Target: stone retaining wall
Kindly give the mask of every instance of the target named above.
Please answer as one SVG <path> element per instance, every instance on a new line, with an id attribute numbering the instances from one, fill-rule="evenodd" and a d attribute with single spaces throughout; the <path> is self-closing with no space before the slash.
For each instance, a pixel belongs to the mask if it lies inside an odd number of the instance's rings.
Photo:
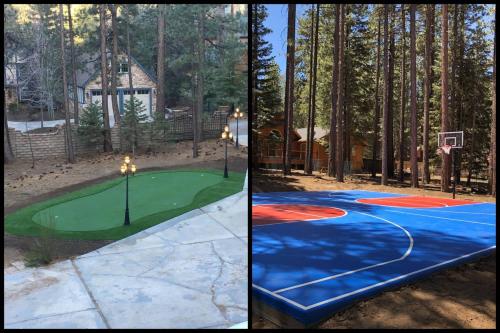
<path id="1" fill-rule="evenodd" d="M 60 157 L 66 156 L 65 127 L 58 127 L 56 131 L 51 133 L 35 133 L 27 134 L 10 128 L 9 133 L 13 152 L 16 158 L 21 159 L 31 159 L 30 140 L 33 153 L 35 158 Z M 87 145 L 81 140 L 76 131 L 76 126 L 72 124 L 72 138 L 75 155 L 99 152 L 103 150 L 102 144 L 91 146 Z M 223 129 L 225 122 L 218 119 L 215 121 L 205 121 L 203 124 L 203 139 L 213 138 L 218 137 Z M 182 130 L 174 130 L 167 134 L 170 139 L 179 141 L 184 140 L 192 140 L 193 134 L 191 129 L 183 126 Z M 111 130 L 111 134 L 112 144 L 114 149 L 126 149 L 125 142 L 121 139 L 119 126 L 114 126 Z M 151 137 L 149 129 L 150 124 L 143 124 L 143 133 L 139 141 L 139 148 L 146 148 L 152 146 Z"/>

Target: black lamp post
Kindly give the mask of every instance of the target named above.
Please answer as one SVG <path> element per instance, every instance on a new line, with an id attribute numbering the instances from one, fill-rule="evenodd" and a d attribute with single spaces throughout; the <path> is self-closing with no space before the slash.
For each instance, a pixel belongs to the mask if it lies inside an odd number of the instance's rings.
<path id="1" fill-rule="evenodd" d="M 134 176 L 136 171 L 136 167 L 133 163 L 132 165 L 129 156 L 126 156 L 124 160 L 124 164 L 122 165 L 120 170 L 122 175 L 126 175 L 126 205 L 125 216 L 124 225 L 126 226 L 130 225 L 129 211 L 128 198 L 128 176 L 130 172 Z"/>
<path id="2" fill-rule="evenodd" d="M 225 125 L 224 130 L 224 132 L 222 132 L 222 139 L 224 140 L 225 144 L 225 159 L 224 174 L 224 178 L 228 178 L 227 159 L 227 143 L 229 139 L 230 141 L 233 137 L 232 133 L 229 130 L 229 126 L 227 125 Z"/>
<path id="3" fill-rule="evenodd" d="M 240 112 L 238 107 L 236 110 L 234 114 L 233 115 L 234 119 L 235 117 L 237 122 L 236 131 L 236 148 L 239 148 L 239 143 L 238 139 L 239 135 L 238 134 L 239 118 L 242 118 L 243 116 L 243 112 Z"/>

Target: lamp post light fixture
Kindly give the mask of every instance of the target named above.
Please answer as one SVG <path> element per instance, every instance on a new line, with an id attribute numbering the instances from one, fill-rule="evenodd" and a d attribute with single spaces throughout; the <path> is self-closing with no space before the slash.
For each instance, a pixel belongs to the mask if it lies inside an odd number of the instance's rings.
<path id="1" fill-rule="evenodd" d="M 238 134 L 239 118 L 242 118 L 243 116 L 243 112 L 240 111 L 239 108 L 236 108 L 236 110 L 234 114 L 233 115 L 234 119 L 235 117 L 237 122 L 236 131 L 236 148 L 239 148 L 239 144 L 238 139 L 239 135 Z"/>
<path id="2" fill-rule="evenodd" d="M 221 136 L 225 143 L 225 159 L 224 174 L 224 178 L 228 178 L 227 159 L 227 142 L 233 138 L 233 134 L 229 131 L 229 126 L 225 124 L 224 131 Z"/>
<path id="3" fill-rule="evenodd" d="M 122 164 L 120 169 L 122 176 L 125 175 L 126 177 L 126 205 L 125 216 L 124 225 L 126 226 L 130 225 L 129 211 L 128 198 L 128 176 L 130 172 L 134 176 L 136 171 L 137 170 L 135 165 L 131 163 L 129 156 L 124 157 L 124 164 Z"/>

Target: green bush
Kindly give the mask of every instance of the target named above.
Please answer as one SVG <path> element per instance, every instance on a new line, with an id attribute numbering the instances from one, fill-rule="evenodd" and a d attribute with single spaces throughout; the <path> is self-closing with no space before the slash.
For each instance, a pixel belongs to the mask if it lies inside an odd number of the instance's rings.
<path id="1" fill-rule="evenodd" d="M 50 208 L 48 214 L 44 214 L 43 218 L 46 226 L 47 227 L 41 228 L 40 237 L 34 239 L 34 243 L 30 251 L 26 255 L 24 259 L 26 267 L 34 267 L 51 264 L 54 254 L 53 241 L 54 233 L 55 220 Z"/>
<path id="2" fill-rule="evenodd" d="M 10 103 L 8 106 L 8 112 L 12 113 L 16 113 L 18 111 L 17 104 L 18 103 Z"/>
<path id="3" fill-rule="evenodd" d="M 99 146 L 103 145 L 104 139 L 103 133 L 104 129 L 102 107 L 96 102 L 92 102 L 85 108 L 80 116 L 80 121 L 78 129 L 78 134 L 87 145 L 94 145 Z"/>
<path id="4" fill-rule="evenodd" d="M 146 109 L 142 102 L 133 96 L 124 104 L 125 112 L 123 117 L 121 121 L 121 136 L 126 144 L 128 149 L 138 146 L 138 139 L 143 135 L 143 130 L 139 123 L 144 121 L 148 118 L 146 114 Z"/>

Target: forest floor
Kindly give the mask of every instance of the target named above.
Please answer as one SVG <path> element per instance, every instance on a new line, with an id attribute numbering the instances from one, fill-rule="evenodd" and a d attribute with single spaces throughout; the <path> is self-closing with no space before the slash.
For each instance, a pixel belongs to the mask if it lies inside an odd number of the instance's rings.
<path id="1" fill-rule="evenodd" d="M 482 259 L 434 274 L 427 278 L 412 284 L 394 290 L 388 291 L 367 300 L 359 302 L 351 307 L 337 313 L 319 326 L 319 328 L 468 328 L 496 328 L 496 253 Z M 345 183 L 337 183 L 333 178 L 318 175 L 306 176 L 300 171 L 295 171 L 285 178 L 278 172 L 261 171 L 252 173 L 252 192 L 299 191 L 343 190 L 362 190 L 442 197 L 450 198 L 450 193 L 440 192 L 437 181 L 424 189 L 411 189 L 407 178 L 404 185 L 391 180 L 388 186 L 380 186 L 380 177 L 372 178 L 368 175 L 353 175 L 345 177 Z M 496 202 L 495 198 L 485 195 L 471 194 L 469 190 L 460 187 L 456 199 L 468 199 L 487 202 Z M 278 328 L 277 326 L 263 318 L 252 315 L 252 328 Z"/>
<path id="2" fill-rule="evenodd" d="M 4 165 L 4 214 L 8 214 L 23 207 L 72 191 L 113 178 L 119 175 L 119 170 L 124 154 L 103 153 L 93 156 L 78 157 L 76 164 L 67 164 L 65 158 L 55 158 L 36 160 L 35 168 L 31 168 L 32 160 L 17 160 L 13 163 Z M 214 169 L 223 170 L 224 164 L 224 156 L 223 141 L 216 139 L 204 141 L 200 145 L 200 156 L 192 159 L 192 142 L 185 141 L 169 145 L 164 151 L 157 153 L 137 153 L 133 159 L 138 168 L 138 172 L 158 169 L 164 170 L 175 169 Z M 62 260 L 92 251 L 112 242 L 107 240 L 72 240 L 54 239 L 51 245 L 54 252 L 54 260 Z M 4 233 L 4 268 L 9 267 L 12 263 L 21 261 L 34 249 L 36 237 L 17 236 Z M 247 148 L 242 146 L 238 149 L 233 146 L 228 146 L 228 166 L 229 172 L 234 171 L 244 172 L 248 169 Z"/>

